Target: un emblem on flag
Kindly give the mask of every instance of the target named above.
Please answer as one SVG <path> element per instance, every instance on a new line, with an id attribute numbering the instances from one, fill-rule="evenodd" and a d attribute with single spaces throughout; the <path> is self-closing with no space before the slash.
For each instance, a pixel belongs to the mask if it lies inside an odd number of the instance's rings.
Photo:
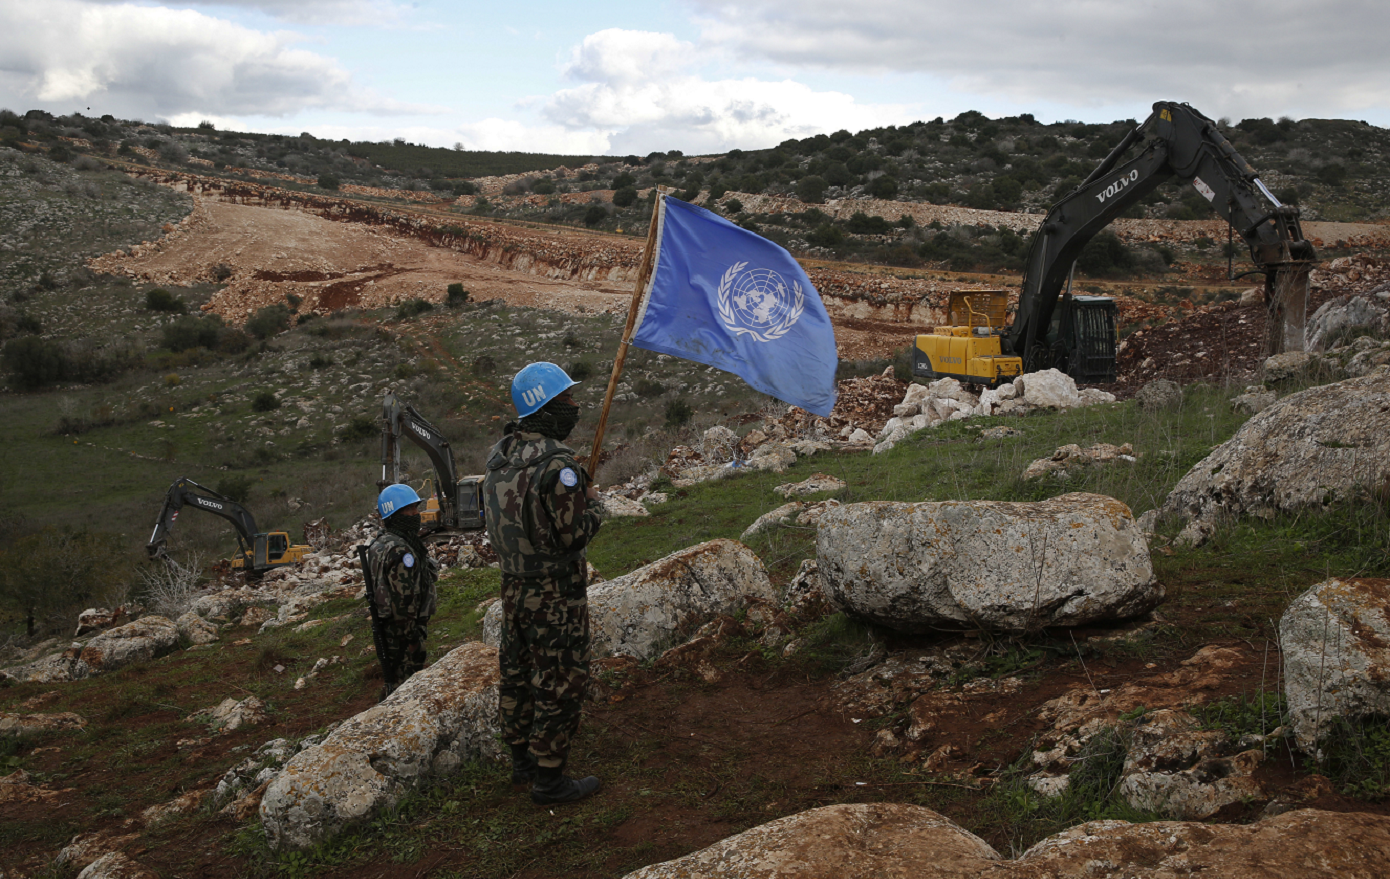
<path id="1" fill-rule="evenodd" d="M 787 333 L 803 314 L 805 297 L 800 283 L 793 282 L 790 286 L 780 274 L 770 269 L 760 268 L 746 270 L 748 262 L 736 262 L 724 273 L 719 286 L 717 304 L 720 317 L 726 329 L 736 334 L 745 334 L 760 342 L 774 341 Z"/>

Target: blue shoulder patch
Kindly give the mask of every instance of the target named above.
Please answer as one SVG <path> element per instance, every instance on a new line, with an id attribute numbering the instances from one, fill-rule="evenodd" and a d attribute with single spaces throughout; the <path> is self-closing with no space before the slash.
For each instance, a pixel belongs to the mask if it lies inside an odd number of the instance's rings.
<path id="1" fill-rule="evenodd" d="M 559 473 L 559 479 L 562 484 L 569 488 L 573 488 L 577 485 L 578 477 L 574 469 L 565 466 Z"/>
<path id="2" fill-rule="evenodd" d="M 415 556 L 411 553 L 407 552 L 402 559 L 404 566 L 411 569 L 415 563 Z"/>

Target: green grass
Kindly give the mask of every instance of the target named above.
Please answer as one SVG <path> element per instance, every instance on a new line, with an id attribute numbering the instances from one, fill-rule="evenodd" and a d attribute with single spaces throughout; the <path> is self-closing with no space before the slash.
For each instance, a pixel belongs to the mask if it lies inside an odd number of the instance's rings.
<path id="1" fill-rule="evenodd" d="M 755 473 L 681 489 L 669 503 L 653 508 L 651 517 L 610 521 L 592 547 L 589 560 L 610 577 L 699 542 L 721 537 L 735 539 L 759 516 L 786 502 L 771 490 L 781 484 L 803 480 L 816 472 L 829 472 L 848 483 L 839 498 L 842 502 L 979 500 L 1036 501 L 1074 490 L 1110 495 L 1128 504 L 1136 516 L 1159 506 L 1173 486 L 1195 464 L 1232 435 L 1245 420 L 1231 411 L 1226 391 L 1198 385 L 1187 390 L 1182 406 L 1170 413 L 1146 413 L 1133 403 L 1106 404 L 1068 412 L 1038 412 L 1022 419 L 958 421 L 916 433 L 885 454 L 822 454 L 798 460 L 785 474 Z M 1024 483 L 1020 475 L 1035 458 L 1050 457 L 1057 447 L 1073 442 L 1085 447 L 1098 442 L 1134 445 L 1137 462 L 1075 468 L 1067 480 L 1050 478 Z M 794 572 L 800 559 L 814 556 L 814 529 L 778 529 L 750 543 L 771 570 Z M 979 430 L 1002 423 L 1023 430 L 1022 436 L 980 441 Z"/>

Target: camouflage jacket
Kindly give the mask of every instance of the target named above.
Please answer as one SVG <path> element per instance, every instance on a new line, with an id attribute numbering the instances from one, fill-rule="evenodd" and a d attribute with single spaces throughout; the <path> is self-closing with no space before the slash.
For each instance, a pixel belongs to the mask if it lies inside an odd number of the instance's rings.
<path id="1" fill-rule="evenodd" d="M 587 475 L 575 459 L 573 450 L 561 443 L 534 433 L 521 432 L 506 436 L 490 451 L 483 487 L 483 500 L 487 532 L 504 574 L 530 577 L 563 575 L 584 558 L 586 546 L 600 530 L 604 514 L 603 504 L 589 501 L 584 495 L 589 483 Z"/>
<path id="2" fill-rule="evenodd" d="M 368 547 L 368 561 L 371 566 L 374 589 L 374 601 L 378 615 L 383 622 L 417 622 L 422 624 L 434 614 L 436 608 L 435 563 L 428 558 L 418 559 L 403 538 L 388 531 L 382 531 Z"/>

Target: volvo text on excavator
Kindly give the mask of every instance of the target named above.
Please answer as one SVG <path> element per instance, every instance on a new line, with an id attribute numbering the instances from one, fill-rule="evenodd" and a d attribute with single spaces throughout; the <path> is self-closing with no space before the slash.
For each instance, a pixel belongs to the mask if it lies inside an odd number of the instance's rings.
<path id="1" fill-rule="evenodd" d="M 913 374 L 930 377 L 952 376 L 964 381 L 994 386 L 1020 373 L 1056 368 L 1083 382 L 1115 381 L 1117 338 L 1115 303 L 1110 298 L 1073 296 L 1070 291 L 1071 268 L 1082 249 L 1098 232 L 1162 183 L 1174 177 L 1192 185 L 1245 241 L 1255 266 L 1251 274 L 1263 274 L 1267 311 L 1266 356 L 1302 348 L 1309 275 L 1316 258 L 1313 246 L 1303 237 L 1297 206 L 1282 205 L 1211 120 L 1184 103 L 1157 102 L 1149 119 L 1128 133 L 1081 185 L 1051 208 L 1031 241 L 1013 324 L 1004 328 L 1001 320 L 973 320 L 916 337 Z M 975 296 L 981 307 L 963 305 L 959 313 L 984 315 L 989 297 Z M 1136 144 L 1139 154 L 1119 164 Z M 958 309 L 952 300 L 953 323 Z"/>
<path id="2" fill-rule="evenodd" d="M 433 492 L 427 487 L 419 493 L 426 498 L 426 506 L 421 516 L 424 534 L 444 534 L 483 528 L 483 514 L 479 501 L 482 476 L 458 477 L 451 448 L 440 432 L 411 405 L 400 401 L 389 392 L 383 402 L 382 452 L 382 474 L 379 489 L 401 481 L 401 438 L 409 439 L 423 449 L 430 460 L 435 472 Z"/>
<path id="3" fill-rule="evenodd" d="M 271 569 L 301 562 L 313 549 L 307 545 L 291 545 L 288 533 L 283 531 L 259 533 L 253 516 L 240 504 L 187 478 L 180 478 L 171 485 L 147 547 L 149 558 L 166 557 L 166 545 L 169 532 L 181 509 L 187 505 L 231 521 L 237 533 L 240 551 L 231 561 L 232 570 L 244 570 L 255 577 Z"/>

